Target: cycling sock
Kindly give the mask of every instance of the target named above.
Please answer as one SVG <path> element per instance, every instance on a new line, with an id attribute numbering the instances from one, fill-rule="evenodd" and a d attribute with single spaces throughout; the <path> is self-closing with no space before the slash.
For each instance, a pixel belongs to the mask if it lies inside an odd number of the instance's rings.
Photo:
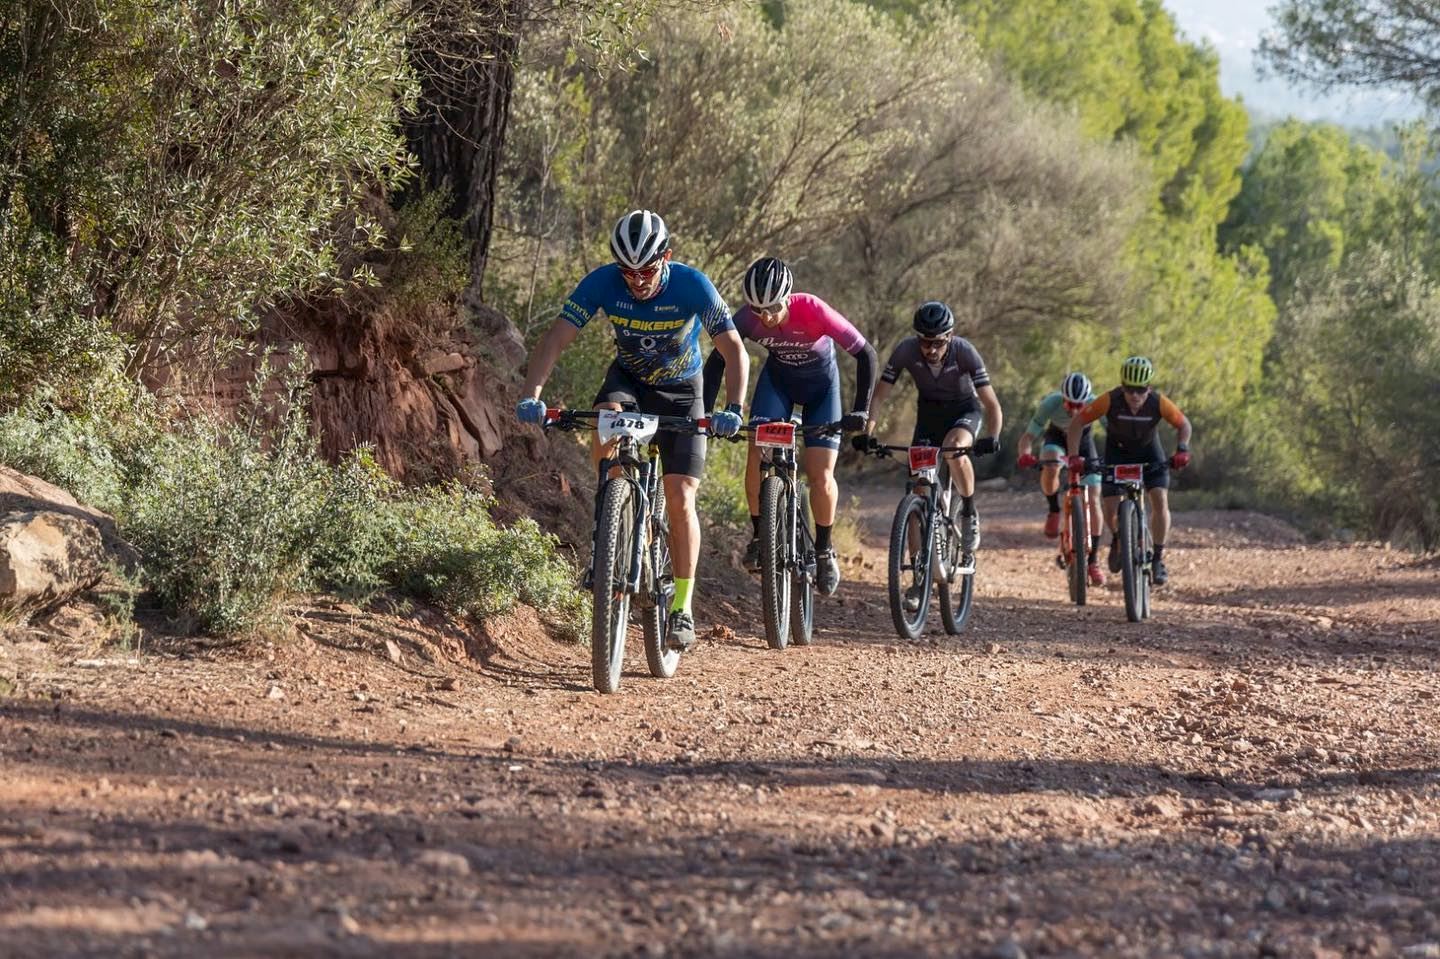
<path id="1" fill-rule="evenodd" d="M 961 496 L 961 515 L 969 516 L 974 515 L 975 511 L 973 496 Z"/>
<path id="2" fill-rule="evenodd" d="M 1164 548 L 1164 544 L 1153 544 L 1152 561 L 1157 562 L 1161 560 Z"/>
<path id="3" fill-rule="evenodd" d="M 694 578 L 675 578 L 675 591 L 671 608 L 671 612 L 682 611 L 691 613 L 691 601 Z"/>
<path id="4" fill-rule="evenodd" d="M 1088 557 L 1089 564 L 1096 564 L 1100 539 L 1099 535 L 1092 535 L 1090 538 L 1090 543 Z"/>
<path id="5" fill-rule="evenodd" d="M 831 548 L 831 538 L 832 526 L 828 525 L 821 525 L 817 523 L 815 527 L 815 543 L 817 551 L 823 551 Z"/>
<path id="6" fill-rule="evenodd" d="M 761 517 L 758 515 L 751 515 L 750 518 L 754 535 L 758 538 L 760 530 L 760 525 Z"/>
<path id="7" fill-rule="evenodd" d="M 1046 498 L 1049 505 L 1049 511 L 1053 513 L 1060 513 L 1059 492 L 1051 494 L 1046 494 Z"/>

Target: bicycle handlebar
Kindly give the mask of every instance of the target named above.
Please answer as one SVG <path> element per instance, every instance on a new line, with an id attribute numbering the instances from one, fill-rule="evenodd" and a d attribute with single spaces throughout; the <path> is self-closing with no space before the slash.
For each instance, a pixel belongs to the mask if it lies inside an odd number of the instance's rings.
<path id="1" fill-rule="evenodd" d="M 555 428 L 564 430 L 595 429 L 594 423 L 602 411 L 585 410 L 552 409 L 547 410 L 543 424 L 544 429 Z M 698 418 L 651 414 L 636 414 L 657 417 L 659 430 L 672 432 L 709 433 L 709 417 Z"/>
<path id="2" fill-rule="evenodd" d="M 908 452 L 912 447 L 908 445 L 875 444 L 868 450 L 866 455 L 872 455 L 878 458 L 888 458 L 892 452 Z M 954 454 L 949 458 L 956 459 L 963 455 L 970 454 L 973 446 L 943 446 L 935 448 L 942 454 Z"/>

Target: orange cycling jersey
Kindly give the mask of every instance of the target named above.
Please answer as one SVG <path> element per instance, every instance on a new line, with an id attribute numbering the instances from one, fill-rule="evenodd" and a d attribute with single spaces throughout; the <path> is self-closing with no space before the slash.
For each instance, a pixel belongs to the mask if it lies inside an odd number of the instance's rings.
<path id="1" fill-rule="evenodd" d="M 1123 395 L 1123 388 L 1117 387 L 1093 400 L 1079 415 L 1081 423 L 1090 424 L 1104 416 L 1106 421 L 1106 444 L 1123 450 L 1136 451 L 1150 445 L 1154 441 L 1159 423 L 1163 420 L 1179 430 L 1184 422 L 1184 415 L 1173 402 L 1156 390 L 1151 391 L 1139 410 L 1132 412 Z"/>

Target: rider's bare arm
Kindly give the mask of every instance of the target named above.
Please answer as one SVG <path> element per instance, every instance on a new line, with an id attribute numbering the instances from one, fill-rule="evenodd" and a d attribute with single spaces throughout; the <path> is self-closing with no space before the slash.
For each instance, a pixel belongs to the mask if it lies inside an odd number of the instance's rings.
<path id="1" fill-rule="evenodd" d="M 988 384 L 976 387 L 976 392 L 983 408 L 986 435 L 998 437 L 1003 427 L 1003 412 L 997 396 L 992 386 Z"/>
<path id="2" fill-rule="evenodd" d="M 555 320 L 532 352 L 528 363 L 526 380 L 522 390 L 522 398 L 538 398 L 545 383 L 564 349 L 578 336 L 580 329 L 567 319 L 562 317 Z"/>
<path id="3" fill-rule="evenodd" d="M 725 359 L 725 383 L 727 404 L 743 405 L 748 383 L 749 364 L 740 334 L 733 329 L 721 332 L 713 337 L 714 346 Z"/>

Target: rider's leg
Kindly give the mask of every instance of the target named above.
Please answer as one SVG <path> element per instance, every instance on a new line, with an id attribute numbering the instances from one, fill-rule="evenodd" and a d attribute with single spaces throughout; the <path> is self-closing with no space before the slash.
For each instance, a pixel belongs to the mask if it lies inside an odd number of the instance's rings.
<path id="1" fill-rule="evenodd" d="M 663 477 L 670 531 L 670 546 L 676 589 L 673 608 L 691 612 L 690 594 L 697 565 L 701 540 L 700 529 L 696 507 L 696 497 L 700 482 L 697 477 L 671 473 Z"/>
<path id="2" fill-rule="evenodd" d="M 1086 484 L 1085 491 L 1085 500 L 1088 513 L 1087 519 L 1090 532 L 1089 555 L 1089 563 L 1095 563 L 1100 539 L 1100 532 L 1104 520 L 1099 483 Z"/>
<path id="3" fill-rule="evenodd" d="M 1171 523 L 1170 512 L 1168 502 L 1168 489 L 1163 487 L 1151 487 L 1148 491 L 1151 519 L 1150 525 L 1156 558 L 1160 556 L 1167 538 Z"/>
<path id="4" fill-rule="evenodd" d="M 760 451 L 751 438 L 748 445 L 745 480 L 745 492 L 748 509 L 752 524 L 752 534 L 758 537 L 759 533 L 760 511 L 760 487 L 761 483 L 760 466 Z"/>
<path id="5" fill-rule="evenodd" d="M 1041 488 L 1047 502 L 1048 509 L 1044 529 L 1047 538 L 1055 538 L 1059 536 L 1062 519 L 1061 512 L 1060 496 L 1065 494 L 1060 490 L 1060 464 L 1064 448 L 1047 443 L 1042 446 L 1040 461 L 1042 467 L 1040 479 Z"/>
<path id="6" fill-rule="evenodd" d="M 591 433 L 591 448 L 592 464 L 597 471 L 602 460 L 613 456 L 615 452 L 617 441 L 612 441 L 602 445 L 599 439 L 598 433 Z M 597 403 L 593 408 L 597 410 L 610 410 L 617 411 L 623 408 L 619 402 L 608 402 L 606 403 Z M 619 474 L 618 467 L 611 470 L 611 477 Z"/>
<path id="7" fill-rule="evenodd" d="M 838 452 L 824 446 L 807 446 L 803 453 L 803 465 L 808 481 L 811 510 L 817 529 L 817 550 L 829 548 L 829 534 L 835 520 L 838 501 L 838 485 L 833 474 Z M 819 542 L 819 532 L 823 529 L 825 536 L 825 543 Z"/>

